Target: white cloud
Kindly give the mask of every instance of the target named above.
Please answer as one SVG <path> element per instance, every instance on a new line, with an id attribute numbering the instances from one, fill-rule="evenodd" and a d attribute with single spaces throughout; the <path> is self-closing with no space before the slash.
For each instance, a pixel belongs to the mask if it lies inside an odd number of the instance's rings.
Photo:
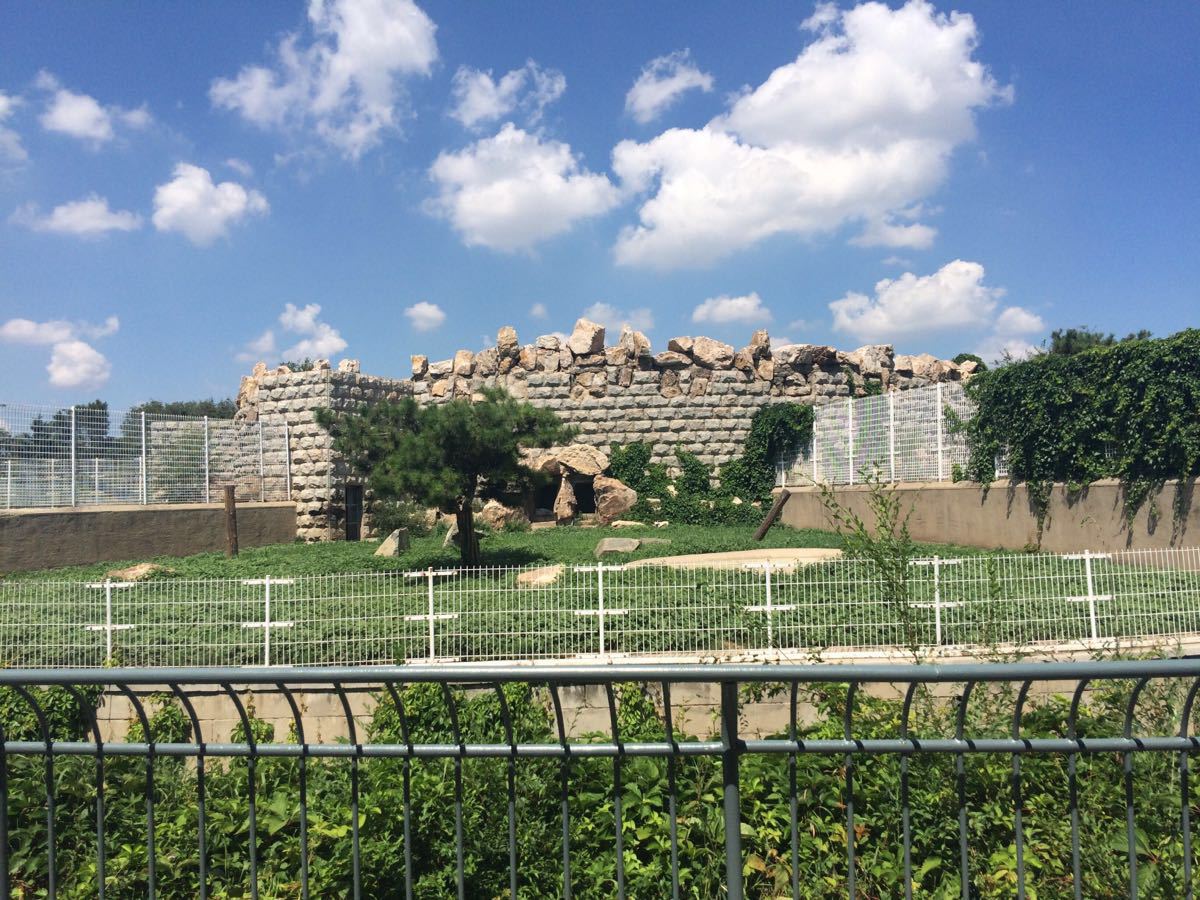
<path id="1" fill-rule="evenodd" d="M 736 297 L 723 295 L 705 300 L 696 307 L 692 314 L 692 322 L 699 323 L 726 324 L 732 323 L 757 324 L 769 322 L 773 318 L 770 310 L 763 305 L 760 297 L 755 291 L 750 294 Z"/>
<path id="2" fill-rule="evenodd" d="M 932 229 L 919 223 L 897 224 L 895 220 L 943 183 L 953 149 L 974 137 L 974 111 L 1012 97 L 974 57 L 978 34 L 970 14 L 938 14 L 926 0 L 913 0 L 897 10 L 873 1 L 841 12 L 822 6 L 808 25 L 818 33 L 794 61 L 775 69 L 764 83 L 734 99 L 728 111 L 699 129 L 671 129 L 646 142 L 623 141 L 613 150 L 613 169 L 630 192 L 652 192 L 639 209 L 639 223 L 622 231 L 614 251 L 619 264 L 665 268 L 706 264 L 777 234 L 812 236 L 850 225 L 866 226 L 859 241 L 921 247 L 932 239 Z"/>
<path id="3" fill-rule="evenodd" d="M 605 302 L 595 302 L 583 311 L 582 317 L 605 326 L 607 336 L 615 338 L 626 327 L 636 331 L 646 332 L 654 329 L 654 319 L 652 311 L 648 308 L 638 308 L 630 310 L 623 310 Z"/>
<path id="4" fill-rule="evenodd" d="M 421 301 L 404 309 L 404 314 L 409 320 L 412 327 L 417 331 L 424 332 L 435 330 L 443 324 L 446 318 L 444 311 L 438 305 L 425 301 Z"/>
<path id="5" fill-rule="evenodd" d="M 891 342 L 908 335 L 984 327 L 990 323 L 1003 289 L 984 286 L 984 267 L 976 262 L 953 260 L 931 275 L 921 276 L 908 272 L 895 279 L 885 279 L 876 283 L 874 297 L 850 291 L 844 297 L 829 304 L 834 318 L 834 328 L 864 342 Z"/>
<path id="6" fill-rule="evenodd" d="M 625 106 L 627 112 L 638 122 L 644 124 L 654 120 L 688 90 L 698 89 L 704 92 L 712 92 L 714 82 L 711 75 L 703 72 L 691 62 L 687 49 L 656 58 L 647 64 L 627 94 Z"/>
<path id="7" fill-rule="evenodd" d="M 896 255 L 890 255 L 882 260 L 881 264 L 885 266 L 891 266 L 903 268 L 908 268 L 913 265 L 912 261 L 904 257 Z"/>
<path id="8" fill-rule="evenodd" d="M 14 212 L 10 219 L 14 223 L 24 225 L 36 231 L 96 238 L 112 231 L 134 231 L 142 226 L 142 217 L 130 211 L 113 210 L 109 208 L 107 199 L 93 193 L 85 198 L 57 206 L 49 214 L 41 215 L 35 205 L 25 205 Z"/>
<path id="9" fill-rule="evenodd" d="M 260 215 L 268 212 L 269 206 L 262 194 L 234 182 L 214 183 L 208 169 L 181 162 L 175 167 L 173 180 L 157 186 L 155 192 L 153 222 L 158 231 L 176 231 L 182 233 L 193 243 L 199 246 L 207 246 L 226 234 L 229 228 L 251 215 Z"/>
<path id="10" fill-rule="evenodd" d="M 60 388 L 98 387 L 107 382 L 111 373 L 111 365 L 106 357 L 90 345 L 82 341 L 72 340 L 53 345 L 51 360 L 47 366 L 50 384 Z"/>
<path id="11" fill-rule="evenodd" d="M 901 224 L 886 216 L 869 218 L 860 234 L 850 240 L 852 244 L 866 247 L 879 246 L 895 248 L 926 249 L 932 245 L 937 233 L 936 228 L 920 223 Z"/>
<path id="12" fill-rule="evenodd" d="M 976 351 L 979 356 L 990 362 L 1010 358 L 1021 359 L 1038 352 L 1039 347 L 1030 341 L 1030 336 L 1044 333 L 1046 327 L 1043 319 L 1037 314 L 1018 306 L 1006 307 L 995 320 L 992 332 L 981 342 Z"/>
<path id="13" fill-rule="evenodd" d="M 455 104 L 449 114 L 468 128 L 474 129 L 485 123 L 497 121 L 519 108 L 525 111 L 531 124 L 539 121 L 545 107 L 560 98 L 566 88 L 566 79 L 562 72 L 551 69 L 542 69 L 531 59 L 522 68 L 511 70 L 497 81 L 493 79 L 491 71 L 483 71 L 462 66 L 455 72 L 452 87 Z"/>
<path id="14" fill-rule="evenodd" d="M 252 165 L 241 158 L 232 157 L 225 160 L 225 165 L 244 178 L 249 178 L 253 176 L 254 172 Z"/>
<path id="15" fill-rule="evenodd" d="M 44 129 L 86 141 L 95 145 L 106 143 L 115 137 L 114 120 L 134 129 L 143 129 L 152 122 L 152 117 L 145 105 L 134 109 L 127 109 L 113 105 L 105 106 L 92 96 L 65 89 L 53 74 L 43 70 L 37 77 L 37 86 L 50 93 L 50 98 L 40 120 Z"/>
<path id="16" fill-rule="evenodd" d="M 28 155 L 21 141 L 20 136 L 15 130 L 4 125 L 5 121 L 11 117 L 21 102 L 18 98 L 0 91 L 0 163 L 19 164 L 27 161 Z"/>
<path id="17" fill-rule="evenodd" d="M 520 251 L 569 230 L 577 221 L 605 213 L 619 203 L 619 193 L 606 177 L 583 168 L 567 143 L 545 140 L 507 122 L 495 136 L 477 141 L 460 152 L 441 152 L 429 170 L 440 194 L 428 204 L 431 211 L 449 221 L 468 246 L 483 246 L 506 252 Z"/>
<path id="18" fill-rule="evenodd" d="M 300 307 L 288 302 L 277 319 L 284 332 L 299 336 L 300 340 L 279 352 L 275 331 L 269 329 L 248 343 L 236 356 L 239 361 L 258 361 L 277 355 L 290 360 L 321 358 L 327 359 L 346 348 L 347 343 L 336 329 L 320 319 L 321 305 L 313 303 Z"/>
<path id="19" fill-rule="evenodd" d="M 545 303 L 537 302 L 532 305 L 529 311 L 529 314 L 532 318 L 542 320 L 547 319 L 549 314 Z"/>
<path id="20" fill-rule="evenodd" d="M 14 318 L 0 324 L 0 343 L 22 344 L 51 347 L 51 358 L 47 368 L 50 378 L 50 384 L 56 387 L 98 387 L 108 380 L 111 370 L 110 364 L 106 357 L 81 338 L 92 340 L 106 337 L 119 330 L 119 318 L 111 316 L 99 325 L 80 321 L 52 320 L 42 322 L 21 318 Z"/>
<path id="21" fill-rule="evenodd" d="M 209 90 L 212 105 L 239 113 L 245 120 L 264 128 L 308 128 L 353 160 L 379 143 L 384 132 L 397 130 L 405 114 L 403 76 L 428 75 L 438 57 L 434 23 L 423 10 L 410 0 L 310 0 L 308 6 L 309 34 L 290 33 L 279 42 L 274 67 L 246 66 L 235 77 L 214 79 Z"/>

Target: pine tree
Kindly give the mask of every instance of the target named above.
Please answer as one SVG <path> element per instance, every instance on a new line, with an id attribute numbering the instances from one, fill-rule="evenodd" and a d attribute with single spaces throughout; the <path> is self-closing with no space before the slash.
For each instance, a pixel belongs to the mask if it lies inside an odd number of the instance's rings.
<path id="1" fill-rule="evenodd" d="M 519 402 L 500 389 L 484 389 L 482 401 L 458 399 L 439 405 L 421 406 L 411 399 L 366 405 L 351 413 L 335 414 L 322 409 L 317 420 L 333 435 L 335 448 L 366 481 L 376 501 L 405 499 L 455 514 L 463 565 L 477 565 L 481 557 L 473 523 L 473 502 L 478 498 L 496 497 L 533 478 L 535 474 L 520 463 L 521 448 L 544 447 L 570 440 L 573 433 L 550 411 Z"/>

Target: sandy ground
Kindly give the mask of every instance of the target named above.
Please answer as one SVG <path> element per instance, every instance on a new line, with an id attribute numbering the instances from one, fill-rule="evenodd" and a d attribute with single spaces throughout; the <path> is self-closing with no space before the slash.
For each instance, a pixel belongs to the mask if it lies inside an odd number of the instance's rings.
<path id="1" fill-rule="evenodd" d="M 752 550 L 649 558 L 626 563 L 625 568 L 633 568 L 649 566 L 665 566 L 678 569 L 707 568 L 735 569 L 756 563 L 769 563 L 778 570 L 789 571 L 797 567 L 842 557 L 842 551 L 837 549 L 811 548 L 765 548 Z"/>

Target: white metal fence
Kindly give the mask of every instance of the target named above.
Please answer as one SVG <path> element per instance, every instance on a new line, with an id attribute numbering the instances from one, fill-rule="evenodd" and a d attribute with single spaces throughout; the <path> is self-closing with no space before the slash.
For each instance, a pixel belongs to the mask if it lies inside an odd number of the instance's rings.
<path id="1" fill-rule="evenodd" d="M 216 502 L 225 484 L 235 484 L 239 499 L 268 501 L 290 499 L 289 433 L 285 422 L 245 422 L 205 417 L 193 418 L 87 406 L 60 408 L 0 402 L 0 509 L 96 505 Z"/>
<path id="2" fill-rule="evenodd" d="M 812 441 L 798 455 L 777 461 L 777 485 L 784 486 L 813 483 L 853 484 L 869 472 L 877 472 L 886 482 L 951 480 L 956 466 L 966 465 L 968 450 L 964 436 L 949 429 L 946 411 L 950 410 L 961 419 L 967 419 L 975 412 L 960 383 L 950 382 L 875 396 L 838 400 L 815 407 Z"/>
<path id="3" fill-rule="evenodd" d="M 1098 648 L 1133 639 L 1200 637 L 1200 549 L 1162 551 L 934 558 L 915 561 L 899 589 L 864 560 L 840 559 L 792 569 L 760 564 L 734 569 L 677 570 L 656 566 L 559 566 L 536 569 L 497 568 L 210 580 L 164 578 L 141 583 L 0 581 L 0 666 L 393 664 L 411 661 L 524 661 L 676 655 L 731 658 L 768 650 L 783 658 L 803 658 L 818 651 L 960 646 L 1019 648 L 1050 642 L 1079 642 Z"/>

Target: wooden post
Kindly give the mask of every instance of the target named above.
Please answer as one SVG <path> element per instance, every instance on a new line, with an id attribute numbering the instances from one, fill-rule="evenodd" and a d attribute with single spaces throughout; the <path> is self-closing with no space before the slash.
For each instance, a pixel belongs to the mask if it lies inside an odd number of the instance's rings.
<path id="1" fill-rule="evenodd" d="M 780 492 L 765 518 L 758 528 L 754 535 L 754 541 L 761 541 L 779 516 L 791 493 L 784 487 Z"/>
<path id="2" fill-rule="evenodd" d="M 224 500 L 226 531 L 226 558 L 233 558 L 237 556 L 239 551 L 238 542 L 236 510 L 235 485 L 224 485 Z"/>

